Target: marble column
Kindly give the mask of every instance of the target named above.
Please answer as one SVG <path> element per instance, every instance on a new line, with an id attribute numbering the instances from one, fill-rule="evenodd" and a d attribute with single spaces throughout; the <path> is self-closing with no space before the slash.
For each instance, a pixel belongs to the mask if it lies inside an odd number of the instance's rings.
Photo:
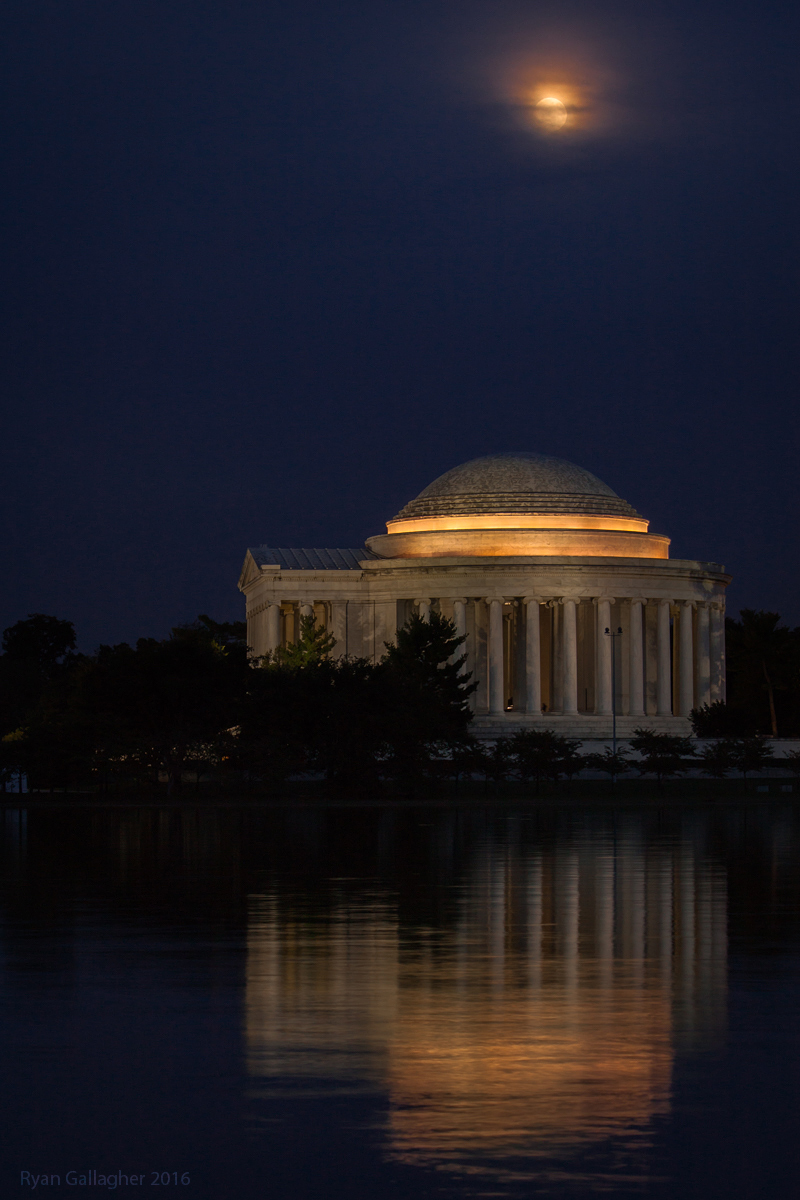
<path id="1" fill-rule="evenodd" d="M 289 610 L 282 613 L 283 634 L 282 639 L 287 645 L 296 643 L 299 633 L 299 612 L 297 603 L 294 601 L 289 601 Z"/>
<path id="2" fill-rule="evenodd" d="M 529 596 L 524 598 L 526 609 L 526 658 L 525 662 L 526 678 L 526 689 L 525 708 L 528 713 L 541 714 L 542 693 L 541 684 L 541 662 L 539 598 Z"/>
<path id="3" fill-rule="evenodd" d="M 491 714 L 502 714 L 505 709 L 504 684 L 503 621 L 503 599 L 488 598 L 489 620 L 488 664 L 489 674 L 489 710 Z"/>
<path id="4" fill-rule="evenodd" d="M 559 599 L 548 600 L 548 607 L 552 610 L 551 644 L 552 691 L 550 701 L 550 712 L 558 712 L 563 711 L 563 605 Z"/>
<path id="5" fill-rule="evenodd" d="M 609 597 L 597 597 L 596 655 L 597 669 L 596 710 L 598 714 L 608 715 L 612 714 L 612 660 L 613 640 L 605 631 L 611 629 L 611 606 L 613 599 Z"/>
<path id="6" fill-rule="evenodd" d="M 710 610 L 708 604 L 699 603 L 697 613 L 697 637 L 696 660 L 697 696 L 697 707 L 710 704 L 711 698 L 710 628 Z"/>
<path id="7" fill-rule="evenodd" d="M 274 603 L 269 605 L 266 611 L 266 652 L 271 653 L 278 649 L 281 643 L 281 611 L 280 604 Z"/>
<path id="8" fill-rule="evenodd" d="M 348 656 L 349 651 L 348 640 L 347 601 L 331 601 L 331 617 L 329 631 L 335 639 L 336 643 L 332 657 L 337 658 Z"/>
<path id="9" fill-rule="evenodd" d="M 643 605 L 647 602 L 641 598 L 632 598 L 630 604 L 630 696 L 629 715 L 636 718 L 644 716 L 644 673 L 643 650 Z"/>
<path id="10" fill-rule="evenodd" d="M 314 616 L 314 611 L 313 604 L 306 602 L 301 602 L 299 606 L 300 617 L 302 618 Z"/>
<path id="11" fill-rule="evenodd" d="M 720 701 L 724 702 L 726 698 L 725 679 L 725 626 L 724 603 L 715 600 L 710 607 L 710 659 L 711 681 L 710 690 L 711 702 Z"/>
<path id="12" fill-rule="evenodd" d="M 456 634 L 458 638 L 466 638 L 466 598 L 458 598 L 453 600 L 453 622 L 455 626 Z M 457 649 L 454 656 L 454 660 L 464 657 L 467 653 L 467 645 L 465 640 Z M 465 673 L 469 671 L 469 663 L 465 661 L 461 673 Z"/>
<path id="13" fill-rule="evenodd" d="M 683 601 L 680 606 L 679 629 L 679 708 L 681 716 L 688 717 L 694 705 L 694 664 L 693 613 L 694 601 Z"/>
<path id="14" fill-rule="evenodd" d="M 658 606 L 657 641 L 657 715 L 672 715 L 671 659 L 670 636 L 670 616 L 671 600 L 661 599 Z"/>
<path id="15" fill-rule="evenodd" d="M 577 646 L 576 600 L 571 598 L 564 598 L 562 605 L 563 635 L 563 712 L 567 715 L 578 714 Z"/>
<path id="16" fill-rule="evenodd" d="M 415 599 L 415 605 L 417 606 L 418 614 L 421 620 L 425 621 L 429 620 L 431 601 L 430 599 Z"/>
<path id="17" fill-rule="evenodd" d="M 466 636 L 466 600 L 462 598 L 453 599 L 453 620 L 456 630 L 456 636 L 460 638 Z M 463 644 L 458 652 L 459 656 L 464 652 Z"/>

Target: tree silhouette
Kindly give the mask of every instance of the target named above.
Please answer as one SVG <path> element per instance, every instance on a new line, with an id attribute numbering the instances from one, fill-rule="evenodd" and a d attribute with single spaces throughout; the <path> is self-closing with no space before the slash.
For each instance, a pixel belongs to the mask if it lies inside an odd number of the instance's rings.
<path id="1" fill-rule="evenodd" d="M 556 781 L 563 774 L 570 776 L 582 769 L 583 759 L 578 753 L 580 741 L 569 739 L 550 730 L 524 730 L 516 732 L 509 741 L 517 766 L 518 773 L 523 780 L 534 780 L 537 794 L 543 777 Z"/>
<path id="2" fill-rule="evenodd" d="M 779 727 L 775 692 L 786 690 L 789 686 L 792 675 L 796 673 L 799 635 L 780 623 L 780 615 L 776 613 L 742 609 L 739 620 L 727 619 L 726 624 L 727 655 L 732 699 L 745 706 L 753 695 L 760 695 L 766 698 L 769 726 L 772 736 L 777 736 Z"/>
<path id="3" fill-rule="evenodd" d="M 640 755 L 640 760 L 632 763 L 641 774 L 655 774 L 660 787 L 665 777 L 682 773 L 687 769 L 688 762 L 695 754 L 695 748 L 690 738 L 675 736 L 639 727 L 634 730 L 634 737 L 629 739 L 629 746 Z"/>
<path id="4" fill-rule="evenodd" d="M 41 613 L 34 613 L 4 630 L 2 640 L 3 653 L 0 657 L 0 734 L 6 734 L 18 728 L 38 703 L 47 684 L 73 660 L 76 644 L 75 629 L 72 622 Z"/>

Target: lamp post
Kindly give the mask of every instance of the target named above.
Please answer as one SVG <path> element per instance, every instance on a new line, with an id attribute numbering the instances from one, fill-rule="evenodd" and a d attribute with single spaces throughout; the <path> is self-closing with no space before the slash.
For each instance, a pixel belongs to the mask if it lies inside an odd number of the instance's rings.
<path id="1" fill-rule="evenodd" d="M 605 635 L 610 637 L 612 653 L 611 670 L 612 702 L 612 753 L 616 759 L 617 748 L 616 729 L 616 639 L 622 635 L 622 630 L 619 626 L 616 631 L 612 632 L 607 627 L 605 630 Z M 612 781 L 616 778 L 612 774 Z"/>

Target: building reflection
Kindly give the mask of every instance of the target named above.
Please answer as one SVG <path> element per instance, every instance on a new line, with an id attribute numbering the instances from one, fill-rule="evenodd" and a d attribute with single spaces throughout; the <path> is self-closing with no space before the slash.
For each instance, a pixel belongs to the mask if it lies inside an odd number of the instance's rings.
<path id="1" fill-rule="evenodd" d="M 507 1172 L 511 1162 L 562 1153 L 567 1156 L 613 1139 L 630 1149 L 647 1145 L 654 1119 L 669 1112 L 673 1057 L 682 1046 L 715 1037 L 725 1020 L 727 901 L 725 874 L 690 837 L 662 843 L 645 841 L 634 822 L 629 829 L 558 840 L 545 846 L 485 840 L 462 875 L 454 919 L 437 926 L 402 926 L 390 896 L 339 904 L 322 919 L 292 915 L 277 893 L 253 897 L 249 930 L 246 1026 L 250 1071 L 257 1076 L 376 1089 L 389 1095 L 388 1154 L 401 1161 L 456 1170 Z"/>

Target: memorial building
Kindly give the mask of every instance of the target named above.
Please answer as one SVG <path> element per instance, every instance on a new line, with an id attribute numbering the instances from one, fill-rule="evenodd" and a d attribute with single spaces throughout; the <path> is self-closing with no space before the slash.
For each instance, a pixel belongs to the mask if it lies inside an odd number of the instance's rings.
<path id="1" fill-rule="evenodd" d="M 724 606 L 728 577 L 720 564 L 669 558 L 669 538 L 649 532 L 649 521 L 589 471 L 560 458 L 525 452 L 485 456 L 456 467 L 436 479 L 387 523 L 387 532 L 369 538 L 364 549 L 277 549 L 264 545 L 248 549 L 239 584 L 246 597 L 248 644 L 258 657 L 296 639 L 301 615 L 311 615 L 337 639 L 334 654 L 378 659 L 413 612 L 424 618 L 434 609 L 447 616 L 466 639 L 467 669 L 479 686 L 472 696 L 474 733 L 490 738 L 526 727 L 548 728 L 580 738 L 609 737 L 613 712 L 620 737 L 642 724 L 661 731 L 688 733 L 691 708 L 725 698 Z"/>

